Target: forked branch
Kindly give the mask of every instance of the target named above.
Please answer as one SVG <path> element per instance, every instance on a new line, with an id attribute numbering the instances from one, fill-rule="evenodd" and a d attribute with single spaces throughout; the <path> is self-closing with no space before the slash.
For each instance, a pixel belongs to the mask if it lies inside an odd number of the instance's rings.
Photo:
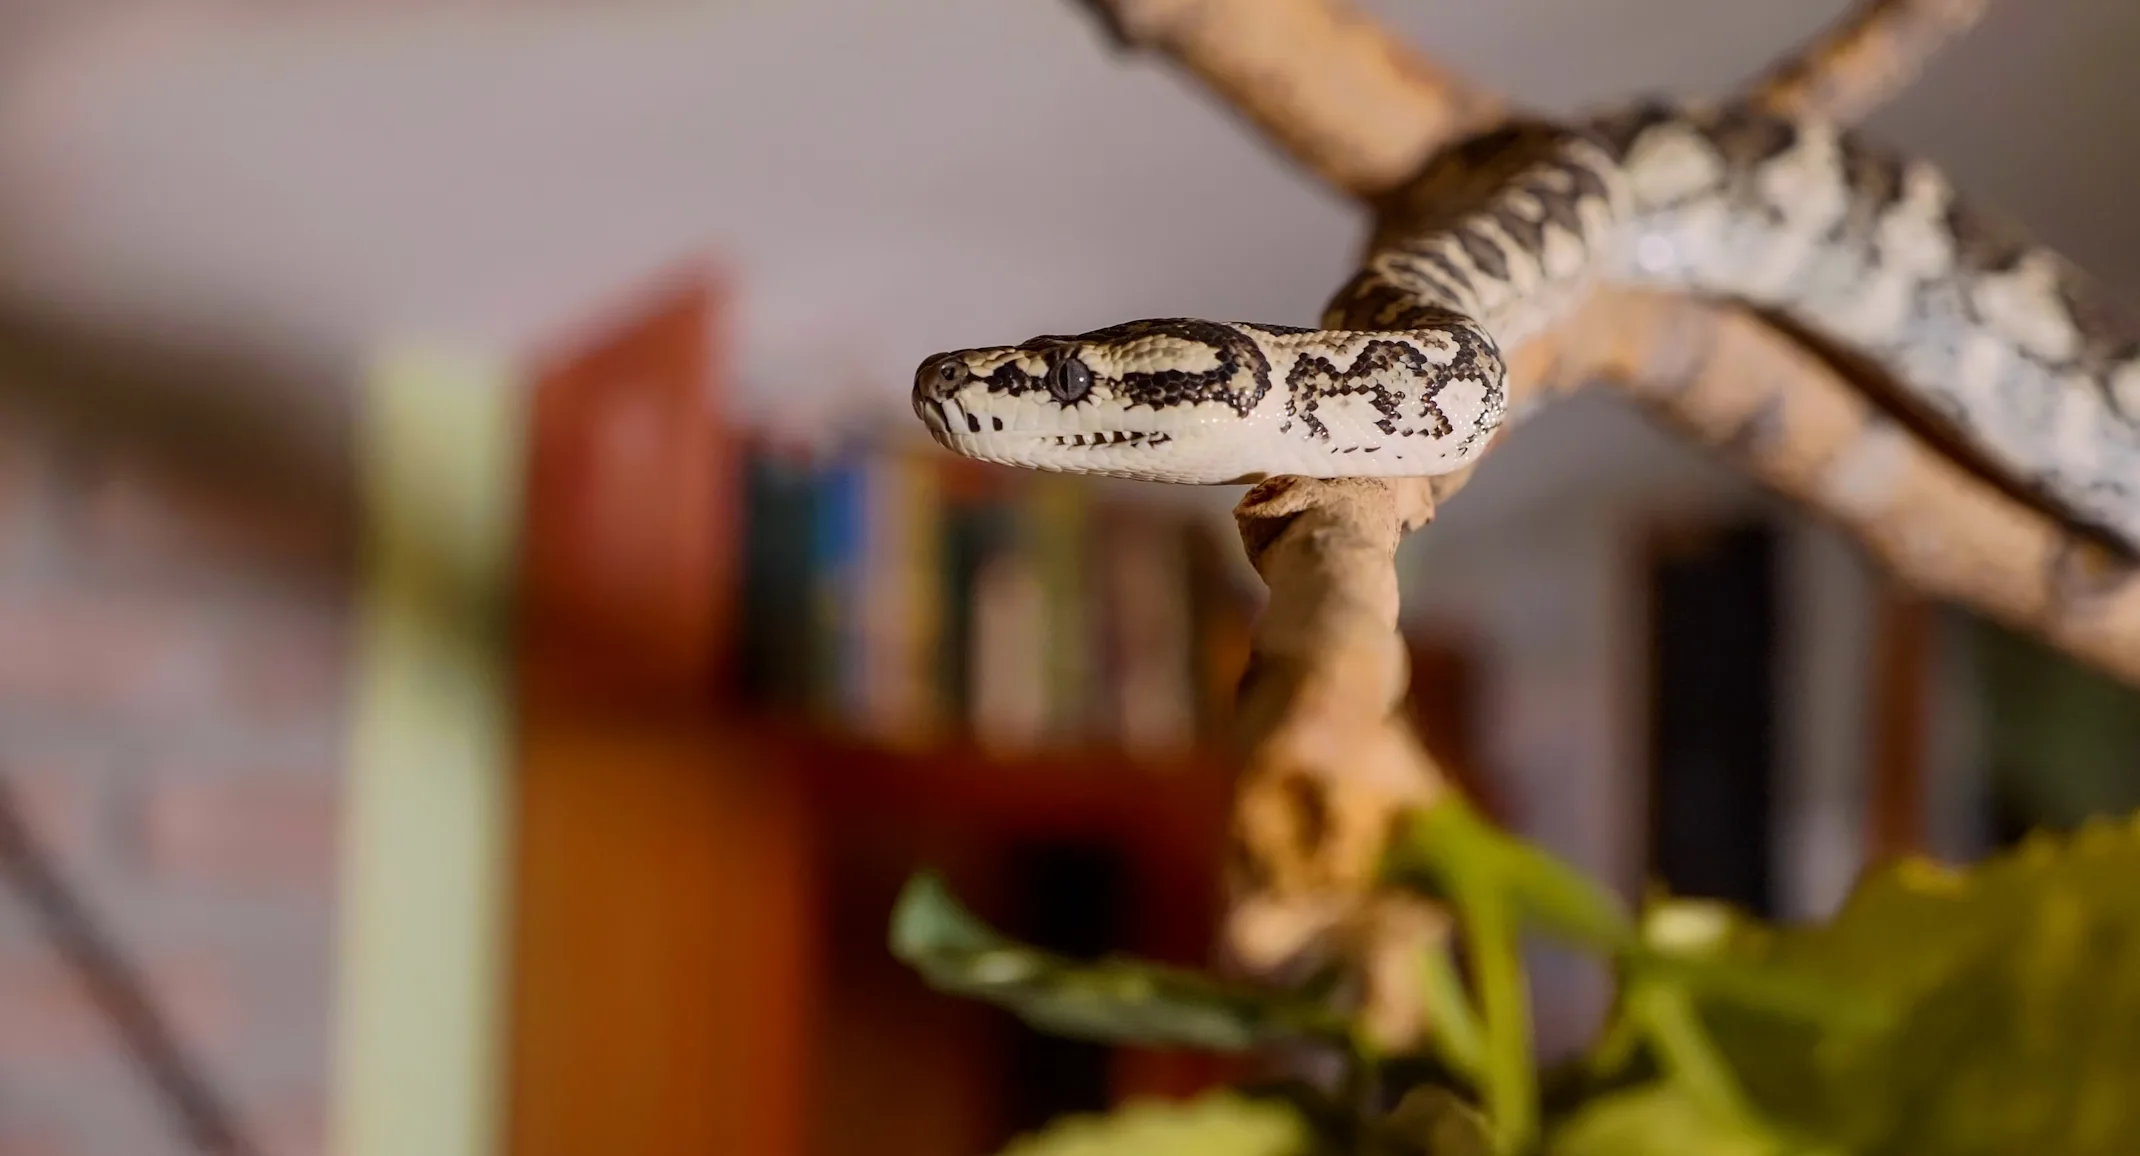
<path id="1" fill-rule="evenodd" d="M 2055 519 L 2017 503 L 1881 415 L 1849 379 L 1746 311 L 1648 295 L 1603 293 L 1566 326 L 1514 353 L 1512 383 L 1519 402 L 1597 381 L 1615 386 L 1813 511 L 1835 519 L 1908 583 L 1974 607 L 2127 677 L 2140 681 L 2140 580 Z M 1240 719 L 1251 748 L 1236 812 L 1236 914 L 1228 945 L 1251 962 L 1269 962 L 1365 913 L 1379 832 L 1396 809 L 1443 790 L 1438 770 L 1393 715 L 1400 676 L 1389 546 L 1465 484 L 1463 474 L 1426 482 L 1281 482 L 1255 490 L 1237 511 L 1245 544 L 1272 587 L 1272 607 L 1257 639 L 1257 674 L 1244 691 Z M 1103 12 L 1122 44 L 1159 51 L 1204 81 L 1297 162 L 1347 192 L 1366 199 L 1402 183 L 1430 154 L 1495 117 L 1504 102 L 1416 55 L 1340 0 L 1079 0 Z M 1752 87 L 1755 99 L 1796 112 L 1853 121 L 1907 85 L 1941 44 L 1980 16 L 1985 0 L 1870 0 Z"/>
<path id="2" fill-rule="evenodd" d="M 1366 200 L 1411 177 L 1435 151 L 1498 120 L 1509 108 L 1504 97 L 1415 51 L 1346 0 L 1072 0 L 1095 15 L 1116 45 L 1129 50 L 1158 52 L 1196 77 L 1298 164 L 1344 192 Z M 1778 63 L 1751 89 L 1756 99 L 1782 110 L 1854 122 L 1909 85 L 1936 52 L 1980 17 L 1989 0 L 1864 0 L 1833 27 Z"/>
<path id="3" fill-rule="evenodd" d="M 1872 0 L 1859 6 L 1804 49 L 1778 63 L 1752 90 L 1756 100 L 1779 111 L 1820 116 L 1843 122 L 1856 122 L 1912 84 L 1942 45 L 1980 20 L 1990 0 Z"/>
<path id="4" fill-rule="evenodd" d="M 1496 121 L 1503 113 L 1501 98 L 1412 51 L 1344 0 L 1074 0 L 1097 14 L 1117 44 L 1128 49 L 1157 51 L 1187 70 L 1260 130 L 1292 160 L 1340 190 L 1363 199 L 1392 188 L 1411 176 L 1436 149 Z"/>
<path id="5" fill-rule="evenodd" d="M 1974 607 L 1999 621 L 2034 632 L 2060 648 L 2123 679 L 2140 684 L 2140 571 L 2083 536 L 2001 492 L 1899 425 L 1809 351 L 1745 312 L 1658 294 L 1622 292 L 1601 296 L 1557 330 L 1553 341 L 1521 351 L 1517 370 L 1534 389 L 1563 391 L 1595 380 L 1623 389 L 1667 422 L 1735 461 L 1774 490 L 1841 525 L 1902 581 L 1921 592 Z"/>

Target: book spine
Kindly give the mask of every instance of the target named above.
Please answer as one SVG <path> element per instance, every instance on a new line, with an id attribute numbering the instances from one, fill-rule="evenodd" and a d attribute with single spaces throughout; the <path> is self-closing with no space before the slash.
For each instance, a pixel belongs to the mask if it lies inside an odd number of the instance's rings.
<path id="1" fill-rule="evenodd" d="M 937 647 L 941 581 L 938 576 L 940 504 L 933 468 L 910 453 L 895 449 L 873 455 L 867 466 L 863 555 L 853 599 L 860 615 L 858 693 L 862 704 L 858 724 L 866 734 L 895 746 L 910 747 L 925 743 L 936 731 L 935 685 L 930 669 Z"/>
<path id="2" fill-rule="evenodd" d="M 844 448 L 827 459 L 818 474 L 809 575 L 810 606 L 808 710 L 813 717 L 836 726 L 850 723 L 859 714 L 855 690 L 860 663 L 857 595 L 863 530 L 866 522 L 864 463 L 850 450 Z"/>
<path id="3" fill-rule="evenodd" d="M 1027 509 L 1028 529 L 1026 540 L 1034 576 L 1039 584 L 1043 618 L 1041 644 L 1044 661 L 1045 733 L 1050 741 L 1070 745 L 1089 737 L 1092 712 L 1086 696 L 1090 687 L 1090 636 L 1087 624 L 1089 583 L 1087 572 L 1087 487 L 1072 478 L 1044 474 L 1033 482 Z"/>
<path id="4" fill-rule="evenodd" d="M 1004 550 L 987 557 L 975 573 L 972 608 L 970 725 L 974 740 L 983 750 L 996 754 L 1024 754 L 1044 745 L 1049 737 L 1046 589 L 1029 555 L 1022 551 Z"/>
<path id="5" fill-rule="evenodd" d="M 1116 521 L 1106 551 L 1106 581 L 1100 585 L 1111 607 L 1113 668 L 1106 682 L 1115 742 L 1134 758 L 1157 761 L 1179 757 L 1196 741 L 1198 688 L 1192 654 L 1192 587 L 1183 540 L 1163 520 L 1126 514 Z"/>
<path id="6" fill-rule="evenodd" d="M 902 455 L 905 471 L 910 537 L 904 560 L 908 577 L 907 621 L 903 634 L 904 655 L 900 673 L 910 701 L 912 741 L 918 744 L 942 742 L 947 727 L 942 681 L 936 672 L 944 659 L 940 647 L 946 613 L 945 586 L 940 570 L 944 555 L 945 497 L 941 471 L 934 462 L 909 452 Z"/>
<path id="7" fill-rule="evenodd" d="M 1002 613 L 983 614 L 984 595 L 991 586 L 983 579 L 993 562 L 1016 555 L 1019 540 L 1017 511 L 1003 496 L 972 495 L 953 503 L 946 512 L 942 543 L 944 561 L 942 579 L 944 611 L 939 623 L 940 646 L 938 656 L 946 719 L 970 733 L 975 729 L 977 718 L 987 710 L 983 688 L 998 660 L 983 661 L 983 655 L 993 653 L 1004 644 L 983 635 L 1002 629 Z"/>
<path id="8" fill-rule="evenodd" d="M 744 469 L 746 494 L 744 612 L 739 641 L 743 689 L 754 701 L 794 708 L 803 704 L 811 668 L 809 592 L 816 478 L 809 460 L 773 443 L 752 447 Z"/>
<path id="9" fill-rule="evenodd" d="M 765 448 L 753 443 L 742 447 L 740 469 L 742 550 L 737 634 L 735 640 L 735 686 L 746 702 L 766 703 L 775 696 L 775 664 L 780 642 L 774 625 L 779 591 L 774 569 L 778 561 L 773 514 L 779 503 L 777 466 Z"/>

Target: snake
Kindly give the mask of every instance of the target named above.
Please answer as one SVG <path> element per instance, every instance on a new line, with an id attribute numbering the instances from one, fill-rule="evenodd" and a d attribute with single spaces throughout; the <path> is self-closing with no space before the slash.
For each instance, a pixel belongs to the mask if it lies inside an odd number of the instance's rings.
<path id="1" fill-rule="evenodd" d="M 1942 170 L 1816 116 L 1776 113 L 1741 98 L 1704 103 L 1650 98 L 1564 119 L 1520 117 L 1446 147 L 1377 204 L 1363 258 L 1312 327 L 1163 317 L 928 356 L 915 371 L 912 406 L 936 443 L 963 457 L 1030 469 L 1204 485 L 1253 483 L 1267 478 L 1432 477 L 1468 468 L 1512 420 L 1506 352 L 1551 328 L 1600 286 L 1654 288 L 1747 305 L 1871 365 L 1895 392 L 1885 404 L 1958 444 L 1985 469 L 2055 515 L 2132 550 L 2140 548 L 2140 322 L 2101 283 L 2007 218 L 1965 200 Z"/>

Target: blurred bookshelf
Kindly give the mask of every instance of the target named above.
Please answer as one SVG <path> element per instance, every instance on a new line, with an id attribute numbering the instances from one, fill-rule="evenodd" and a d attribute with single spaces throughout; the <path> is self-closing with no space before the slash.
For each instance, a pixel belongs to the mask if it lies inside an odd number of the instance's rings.
<path id="1" fill-rule="evenodd" d="M 885 950 L 885 919 L 902 880 L 928 865 L 993 923 L 1055 949 L 1204 963 L 1217 926 L 1230 783 L 1225 720 L 1260 594 L 1222 523 L 1136 498 L 1135 488 L 981 465 L 942 452 L 899 421 L 800 438 L 733 413 L 725 290 L 689 276 L 623 306 L 526 366 L 526 469 L 516 633 L 518 730 L 505 1145 L 515 1155 L 718 1152 L 762 1156 L 987 1152 L 1046 1117 L 1136 1095 L 1186 1095 L 1230 1074 L 1211 1060 L 1046 1040 L 997 1011 L 930 993 Z M 1993 805 L 2049 822 L 2134 798 L 2135 700 L 2034 646 L 1873 589 L 1830 563 L 1808 579 L 1806 535 L 1757 510 L 1631 519 L 1610 597 L 1630 639 L 1624 708 L 1644 813 L 1577 815 L 1594 846 L 1627 846 L 1645 874 L 1757 908 L 1834 892 L 1841 864 L 1935 843 L 1974 852 L 1998 836 Z M 1481 717 L 1532 727 L 1564 709 L 1567 671 L 1481 662 L 1488 644 L 1451 634 L 1412 638 L 1409 710 L 1437 761 L 1494 818 L 1517 829 L 1571 823 L 1561 791 L 1487 779 Z M 1801 750 L 1812 701 L 1836 741 Z M 1818 626 L 1826 645 L 1783 654 Z"/>
<path id="2" fill-rule="evenodd" d="M 584 1151 L 786 1153 L 984 1152 L 1047 1116 L 1138 1094 L 1187 1094 L 1226 1074 L 1209 1059 L 1047 1041 L 1003 1015 L 930 993 L 888 957 L 883 925 L 898 884 L 917 866 L 938 867 L 984 915 L 1024 936 L 1069 952 L 1124 951 L 1201 964 L 1214 935 L 1229 783 L 1222 720 L 1246 657 L 1256 598 L 1209 519 L 1131 501 L 1088 481 L 969 463 L 895 429 L 797 439 L 730 415 L 722 288 L 687 277 L 626 306 L 531 366 L 519 643 L 519 764 L 507 1146 L 517 1156 Z"/>
<path id="3" fill-rule="evenodd" d="M 932 446 L 894 439 L 857 439 L 818 449 L 752 437 L 742 448 L 743 575 L 733 682 L 738 700 L 767 714 L 904 752 L 962 750 L 1006 760 L 1068 755 L 1162 770 L 1189 762 L 1219 739 L 1223 709 L 1247 655 L 1251 595 L 1230 581 L 1215 536 L 1202 520 L 1098 498 L 1083 480 L 961 462 Z"/>

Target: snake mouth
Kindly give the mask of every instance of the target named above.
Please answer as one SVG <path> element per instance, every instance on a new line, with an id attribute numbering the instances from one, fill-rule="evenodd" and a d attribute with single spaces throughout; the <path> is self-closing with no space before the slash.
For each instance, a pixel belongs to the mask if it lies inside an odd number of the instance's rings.
<path id="1" fill-rule="evenodd" d="M 1173 440 L 1171 434 L 1116 430 L 1118 431 L 1098 431 L 1088 434 L 1057 435 L 1052 438 L 1052 445 L 1059 447 L 1116 446 L 1114 445 L 1153 446 L 1164 445 Z"/>

